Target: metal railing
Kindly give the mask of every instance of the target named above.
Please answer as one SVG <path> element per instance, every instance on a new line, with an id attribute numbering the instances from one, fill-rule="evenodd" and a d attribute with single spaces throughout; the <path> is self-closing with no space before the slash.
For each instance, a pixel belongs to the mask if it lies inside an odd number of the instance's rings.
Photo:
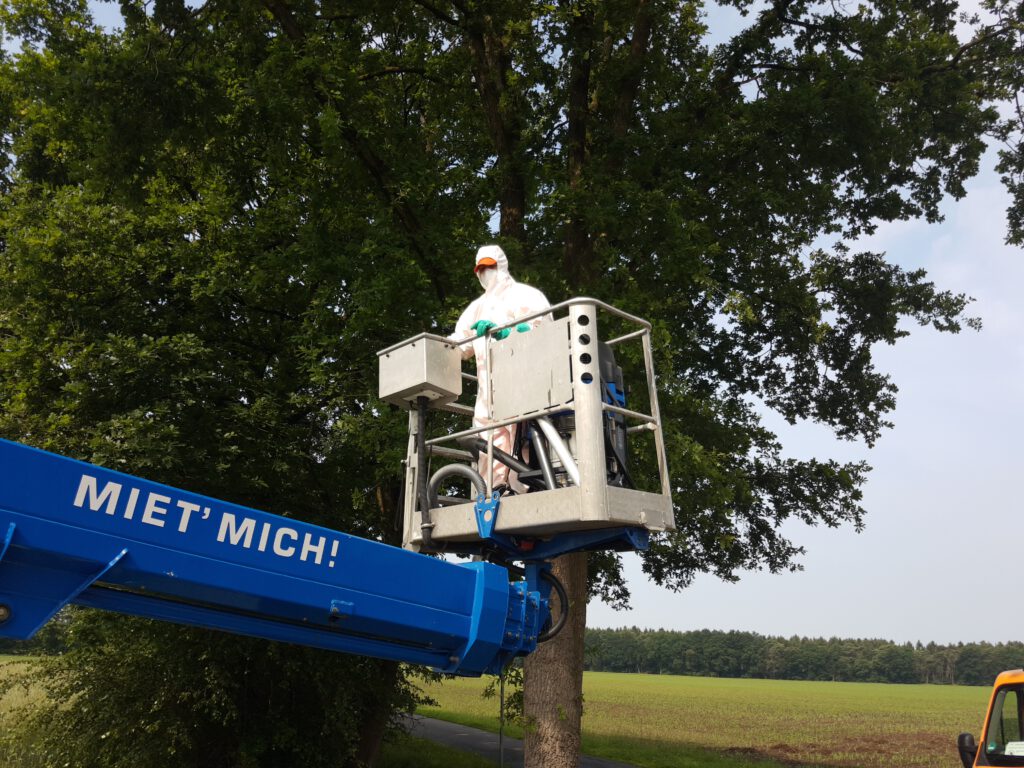
<path id="1" fill-rule="evenodd" d="M 637 330 L 614 338 L 606 342 L 610 347 L 638 339 L 642 341 L 644 365 L 651 413 L 647 414 L 601 401 L 603 410 L 642 423 L 626 428 L 627 435 L 644 431 L 654 431 L 656 452 L 662 495 L 670 495 L 670 487 L 654 369 L 651 342 L 651 323 L 599 300 L 587 297 L 577 297 L 556 304 L 546 309 L 516 318 L 508 322 L 488 329 L 487 335 L 542 317 L 551 317 L 556 313 L 574 306 L 590 306 L 641 327 Z M 443 444 L 486 432 L 487 445 L 485 482 L 488 499 L 493 491 L 493 471 L 494 459 L 493 430 L 572 409 L 571 403 L 551 406 L 529 413 L 446 434 L 424 441 L 434 451 Z M 479 335 L 471 335 L 461 340 L 425 333 L 416 337 L 436 340 L 458 347 L 475 342 Z M 460 415 L 472 416 L 475 412 L 474 407 L 454 401 L 439 408 Z M 478 370 L 482 368 L 490 377 L 490 344 L 483 344 L 483 360 L 477 360 Z M 408 343 L 408 340 L 383 350 L 379 354 L 386 354 Z M 479 377 L 463 372 L 463 379 L 479 382 Z"/>

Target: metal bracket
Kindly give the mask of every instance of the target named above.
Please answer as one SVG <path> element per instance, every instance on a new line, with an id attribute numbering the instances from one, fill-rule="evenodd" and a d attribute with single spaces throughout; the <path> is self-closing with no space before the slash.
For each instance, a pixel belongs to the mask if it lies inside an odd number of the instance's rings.
<path id="1" fill-rule="evenodd" d="M 499 492 L 493 492 L 490 500 L 487 500 L 486 494 L 479 494 L 474 508 L 478 532 L 481 539 L 490 540 L 494 539 L 494 530 L 498 513 L 498 509 L 500 501 L 500 496 Z"/>
<path id="2" fill-rule="evenodd" d="M 526 568 L 526 580 L 529 590 L 539 592 L 541 599 L 546 601 L 550 590 L 542 578 L 542 572 L 550 568 L 550 564 L 545 562 L 561 555 L 581 551 L 610 549 L 620 551 L 634 551 L 645 550 L 649 547 L 650 533 L 646 528 L 624 527 L 581 531 L 559 535 L 547 540 L 528 539 L 521 541 L 515 537 L 496 533 L 495 529 L 500 505 L 500 494 L 494 491 L 489 501 L 484 493 L 478 496 L 474 508 L 479 537 L 483 541 L 495 546 L 511 561 L 523 561 Z"/>
<path id="3" fill-rule="evenodd" d="M 328 620 L 333 623 L 344 619 L 353 617 L 355 614 L 355 606 L 353 602 L 341 600 L 332 600 L 330 606 Z"/>

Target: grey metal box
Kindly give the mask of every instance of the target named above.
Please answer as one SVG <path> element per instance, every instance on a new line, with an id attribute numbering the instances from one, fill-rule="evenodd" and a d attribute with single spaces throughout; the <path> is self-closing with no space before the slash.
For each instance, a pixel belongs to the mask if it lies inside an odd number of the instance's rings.
<path id="1" fill-rule="evenodd" d="M 430 399 L 432 405 L 441 405 L 453 402 L 462 394 L 461 357 L 459 348 L 444 339 L 428 334 L 421 334 L 379 353 L 379 398 L 405 408 L 411 408 L 420 395 Z"/>
<path id="2" fill-rule="evenodd" d="M 504 340 L 493 344 L 490 349 L 493 417 L 496 421 L 527 415 L 551 406 L 569 403 L 573 397 L 569 327 L 569 318 L 541 323 L 526 334 L 514 332 Z"/>

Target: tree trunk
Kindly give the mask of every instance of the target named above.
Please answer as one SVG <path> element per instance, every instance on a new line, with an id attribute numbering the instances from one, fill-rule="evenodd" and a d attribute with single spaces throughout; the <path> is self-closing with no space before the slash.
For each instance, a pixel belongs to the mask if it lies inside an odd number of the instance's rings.
<path id="1" fill-rule="evenodd" d="M 384 685 L 386 680 L 386 695 L 381 690 L 371 698 L 362 714 L 360 729 L 360 736 L 355 757 L 354 768 L 370 768 L 375 765 L 378 758 L 382 741 L 394 709 L 393 693 L 398 681 L 399 663 L 391 661 L 378 661 L 379 679 Z"/>
<path id="2" fill-rule="evenodd" d="M 377 763 L 383 738 L 394 711 L 393 696 L 399 681 L 399 663 L 392 661 L 377 660 L 373 662 L 379 671 L 374 677 L 387 687 L 381 688 L 365 702 L 365 708 L 361 715 L 359 742 L 351 768 L 371 768 Z M 401 529 L 397 514 L 402 481 L 398 480 L 376 486 L 376 495 L 384 541 L 394 546 L 401 546 Z"/>
<path id="3" fill-rule="evenodd" d="M 488 131 L 497 159 L 497 186 L 500 215 L 500 235 L 509 240 L 523 241 L 527 189 L 522 144 L 521 94 L 508 86 L 508 78 L 512 70 L 512 60 L 501 31 L 494 28 L 494 20 L 490 15 L 470 16 L 468 40 L 474 67 L 474 73 Z"/>
<path id="4" fill-rule="evenodd" d="M 573 15 L 568 30 L 568 51 L 569 79 L 566 109 L 567 119 L 565 146 L 568 188 L 572 191 L 570 212 L 566 225 L 564 251 L 564 267 L 571 287 L 579 291 L 589 285 L 592 278 L 594 250 L 587 219 L 587 202 L 578 196 L 585 189 L 584 174 L 590 154 L 588 135 L 590 114 L 592 61 L 594 42 L 593 11 Z"/>
<path id="5" fill-rule="evenodd" d="M 556 559 L 552 570 L 564 585 L 569 601 L 568 621 L 558 636 L 541 646 L 524 664 L 524 714 L 528 724 L 524 746 L 524 768 L 578 768 L 581 742 L 583 656 L 588 588 L 587 553 L 573 553 Z M 568 31 L 569 87 L 567 110 L 566 147 L 568 184 L 574 195 L 565 235 L 564 266 L 569 285 L 577 290 L 588 284 L 594 256 L 593 246 L 580 200 L 574 196 L 583 187 L 584 171 L 589 153 L 587 133 L 590 95 L 591 51 L 593 44 L 593 11 L 573 15 Z"/>
<path id="6" fill-rule="evenodd" d="M 560 557 L 554 562 L 553 573 L 563 583 L 569 598 L 569 618 L 564 628 L 554 639 L 541 645 L 537 652 L 527 658 L 524 665 L 524 713 L 528 722 L 525 738 L 525 768 L 578 768 L 580 752 L 580 732 L 583 702 L 582 684 L 584 631 L 586 622 L 587 584 L 587 553 L 575 553 Z M 553 611 L 562 610 L 562 606 L 553 606 Z"/>

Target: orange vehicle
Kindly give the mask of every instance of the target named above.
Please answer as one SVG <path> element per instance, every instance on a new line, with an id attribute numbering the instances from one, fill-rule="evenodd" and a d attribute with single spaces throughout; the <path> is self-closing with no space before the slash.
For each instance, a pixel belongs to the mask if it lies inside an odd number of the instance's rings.
<path id="1" fill-rule="evenodd" d="M 974 737 L 968 733 L 961 733 L 957 742 L 961 760 L 965 768 L 974 768 L 978 766 L 1024 766 L 1024 670 L 1018 669 L 1001 673 L 995 680 L 980 743 L 976 743 Z"/>

